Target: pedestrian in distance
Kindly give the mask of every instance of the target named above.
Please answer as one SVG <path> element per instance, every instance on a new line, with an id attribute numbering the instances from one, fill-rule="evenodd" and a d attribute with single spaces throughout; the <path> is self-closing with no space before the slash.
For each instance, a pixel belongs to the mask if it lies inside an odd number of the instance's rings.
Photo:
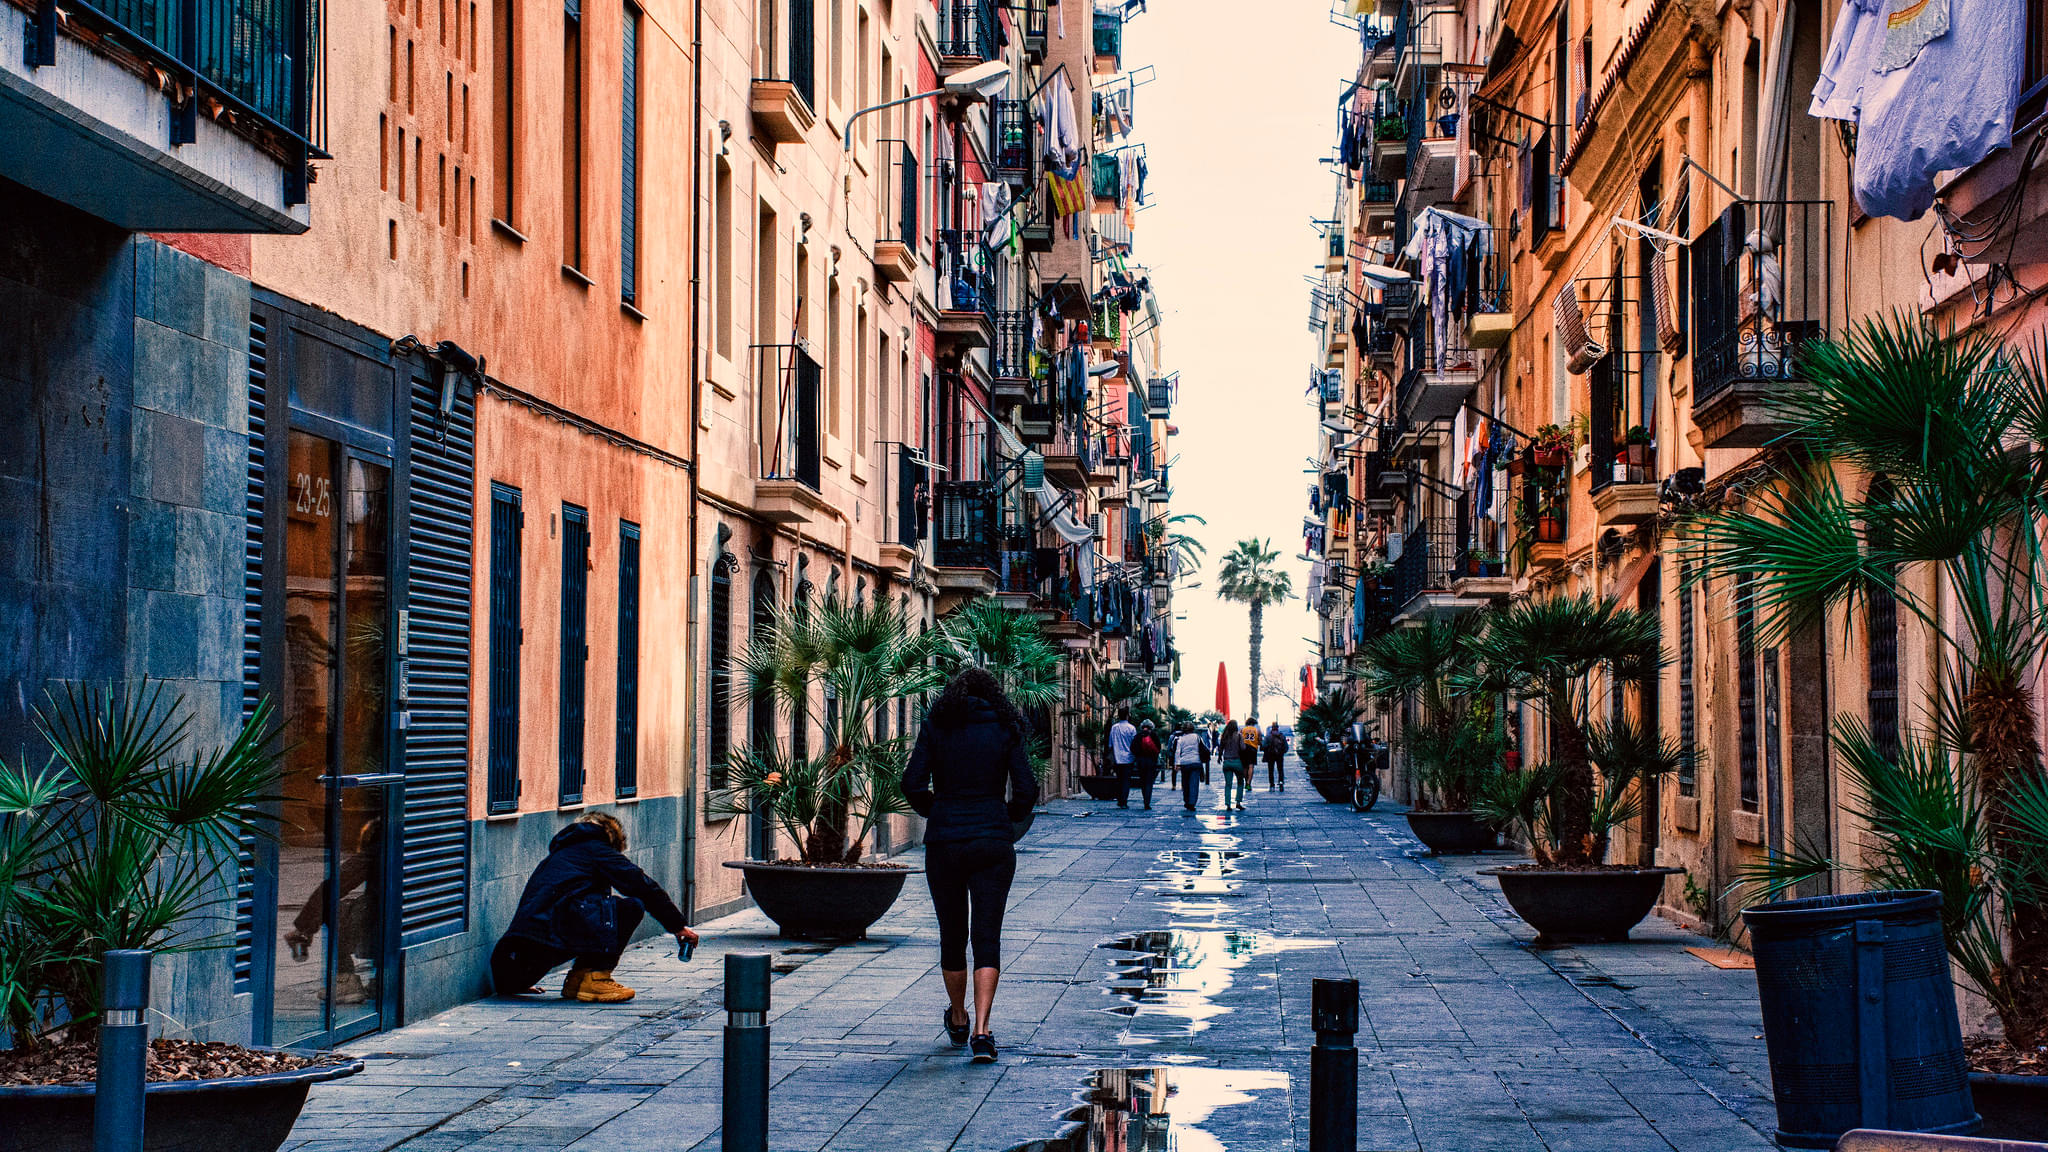
<path id="1" fill-rule="evenodd" d="M 1260 757 L 1263 744 L 1263 735 L 1256 716 L 1248 718 L 1242 729 L 1238 763 L 1240 777 L 1239 802 L 1241 809 L 1248 792 L 1254 769 Z"/>
<path id="2" fill-rule="evenodd" d="M 1199 751 L 1200 783 L 1204 785 L 1210 783 L 1210 765 L 1216 750 L 1219 734 L 1218 727 L 1214 723 L 1200 726 L 1197 731 L 1202 738 Z"/>
<path id="3" fill-rule="evenodd" d="M 1131 747 L 1131 765 L 1122 782 L 1123 796 L 1119 806 L 1126 807 L 1130 788 L 1135 783 L 1141 790 L 1144 810 L 1150 810 L 1152 806 L 1152 794 L 1162 748 L 1152 720 L 1144 721 Z"/>
<path id="4" fill-rule="evenodd" d="M 1173 759 L 1179 775 L 1185 810 L 1191 814 L 1196 811 L 1204 762 L 1209 755 L 1207 738 L 1190 722 L 1182 722 L 1174 741 Z"/>
<path id="5" fill-rule="evenodd" d="M 1285 759 L 1291 745 L 1281 726 L 1277 722 L 1269 726 L 1265 736 L 1262 749 L 1269 776 L 1269 791 L 1285 789 Z"/>
<path id="6" fill-rule="evenodd" d="M 1128 708 L 1119 709 L 1116 723 L 1111 728 L 1109 734 L 1111 762 L 1111 772 L 1119 779 L 1121 790 L 1118 807 L 1127 808 L 1129 780 L 1131 776 L 1132 748 L 1138 734 L 1136 726 L 1131 722 Z"/>
<path id="7" fill-rule="evenodd" d="M 1242 747 L 1243 733 L 1237 721 L 1231 720 L 1226 723 L 1218 742 L 1218 755 L 1222 774 L 1223 808 L 1227 810 L 1234 808 L 1243 810 L 1242 791 L 1237 771 L 1238 761 Z"/>
<path id="8" fill-rule="evenodd" d="M 621 823 L 609 813 L 592 812 L 569 824 L 552 838 L 549 853 L 528 879 L 509 928 L 494 948 L 489 961 L 494 987 L 499 995 L 541 994 L 535 981 L 563 961 L 574 961 L 561 987 L 561 997 L 582 1002 L 615 1003 L 633 999 L 637 991 L 614 980 L 615 966 L 645 915 L 650 915 L 676 938 L 685 956 L 699 940 L 680 910 L 656 882 L 624 855 L 628 839 Z"/>
<path id="9" fill-rule="evenodd" d="M 970 666 L 957 673 L 928 711 L 903 777 L 903 792 L 914 810 L 927 819 L 925 872 L 939 927 L 940 967 L 948 1002 L 942 1027 L 953 1046 L 968 1046 L 972 1063 L 995 1063 L 998 1054 L 989 1023 L 1000 973 L 1000 941 L 1005 905 L 1015 871 L 1014 824 L 1029 814 L 1040 792 L 1029 761 L 1027 723 L 988 671 Z M 965 1007 L 972 945 L 974 1006 L 971 1024 Z"/>

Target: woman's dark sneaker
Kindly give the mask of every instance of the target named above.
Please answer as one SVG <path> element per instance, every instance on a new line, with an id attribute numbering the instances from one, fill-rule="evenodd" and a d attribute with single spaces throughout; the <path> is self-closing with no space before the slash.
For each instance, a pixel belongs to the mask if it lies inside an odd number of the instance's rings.
<path id="1" fill-rule="evenodd" d="M 953 1011 L 949 1006 L 944 1015 L 944 1029 L 950 1043 L 955 1047 L 965 1046 L 969 1041 L 970 1022 L 963 1018 L 956 1024 Z"/>
<path id="2" fill-rule="evenodd" d="M 971 1062 L 979 1064 L 993 1063 L 997 1061 L 997 1050 L 992 1034 L 984 1033 L 972 1037 L 970 1043 Z"/>

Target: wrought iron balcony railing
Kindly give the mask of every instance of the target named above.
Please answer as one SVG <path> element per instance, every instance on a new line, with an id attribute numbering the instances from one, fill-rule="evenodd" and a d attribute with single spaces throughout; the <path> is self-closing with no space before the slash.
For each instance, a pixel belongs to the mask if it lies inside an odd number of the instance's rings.
<path id="1" fill-rule="evenodd" d="M 821 483 L 820 394 L 820 366 L 801 344 L 756 346 L 756 392 L 763 399 L 759 435 L 760 478 L 764 480 L 795 480 L 817 491 Z"/>
<path id="2" fill-rule="evenodd" d="M 983 313 L 993 317 L 997 305 L 995 270 L 982 243 L 980 232 L 953 228 L 941 230 L 938 237 L 942 263 L 939 270 L 942 279 L 941 306 L 944 311 Z"/>
<path id="3" fill-rule="evenodd" d="M 1424 517 L 1403 539 L 1402 553 L 1393 563 L 1394 602 L 1399 610 L 1425 592 L 1449 590 L 1454 578 L 1459 546 L 1455 523 L 1448 517 Z"/>
<path id="4" fill-rule="evenodd" d="M 1694 326 L 1691 338 L 1698 351 L 1692 368 L 1695 408 L 1738 382 L 1781 383 L 1798 379 L 1797 353 L 1804 343 L 1827 334 L 1830 325 L 1832 201 L 1743 202 L 1731 205 L 1691 247 L 1691 285 L 1671 285 L 1692 295 Z"/>
<path id="5" fill-rule="evenodd" d="M 997 57 L 998 15 L 994 0 L 940 0 L 938 5 L 939 23 L 936 45 L 942 57 L 951 60 L 989 61 Z"/>
<path id="6" fill-rule="evenodd" d="M 991 101 L 988 120 L 991 142 L 990 152 L 996 174 L 1010 183 L 1025 187 L 1035 187 L 1038 179 L 1040 153 L 1037 118 L 1032 115 L 1029 100 L 999 98 Z"/>
<path id="7" fill-rule="evenodd" d="M 996 380 L 1015 381 L 1029 380 L 1031 371 L 1031 355 L 1033 351 L 1032 314 L 1025 310 L 999 310 L 994 313 L 994 340 L 991 350 L 991 373 Z"/>
<path id="8" fill-rule="evenodd" d="M 883 140 L 881 144 L 886 169 L 878 186 L 880 209 L 876 238 L 878 242 L 900 242 L 915 249 L 918 245 L 919 195 L 921 184 L 921 166 L 907 141 Z"/>

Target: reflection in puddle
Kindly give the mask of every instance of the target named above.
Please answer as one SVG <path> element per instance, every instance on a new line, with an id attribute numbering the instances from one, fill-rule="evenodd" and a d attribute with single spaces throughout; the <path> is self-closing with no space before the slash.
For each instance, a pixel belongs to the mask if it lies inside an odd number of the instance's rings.
<path id="1" fill-rule="evenodd" d="M 1086 1127 L 1053 1145 L 1057 1152 L 1225 1152 L 1226 1142 L 1201 1127 L 1218 1109 L 1252 1102 L 1254 1092 L 1287 1088 L 1286 1073 L 1186 1067 L 1141 1067 L 1099 1070 L 1090 1077 L 1086 1109 L 1072 1118 L 1085 1121 Z"/>
<path id="2" fill-rule="evenodd" d="M 1151 870 L 1155 878 L 1148 883 L 1156 889 L 1181 894 L 1220 896 L 1237 891 L 1243 884 L 1237 877 L 1242 870 L 1239 861 L 1250 854 L 1239 850 L 1240 838 L 1226 834 L 1204 833 L 1198 837 L 1200 847 L 1193 849 L 1172 849 L 1159 852 L 1156 857 L 1163 867 Z"/>
<path id="3" fill-rule="evenodd" d="M 1232 1010 L 1215 1000 L 1234 983 L 1236 971 L 1256 957 L 1290 951 L 1333 946 L 1332 940 L 1278 939 L 1247 930 L 1196 931 L 1178 929 L 1137 933 L 1108 942 L 1101 947 L 1135 954 L 1113 961 L 1107 990 L 1124 1001 L 1107 1010 L 1129 1018 L 1117 1041 L 1121 1044 L 1150 1044 L 1161 1040 L 1182 1039 L 1207 1029 L 1209 1021 Z"/>

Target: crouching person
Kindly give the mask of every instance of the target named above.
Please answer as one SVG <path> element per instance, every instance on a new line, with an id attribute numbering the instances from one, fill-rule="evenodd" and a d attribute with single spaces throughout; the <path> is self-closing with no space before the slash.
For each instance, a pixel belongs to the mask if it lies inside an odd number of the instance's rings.
<path id="1" fill-rule="evenodd" d="M 549 855 L 538 865 L 525 887 L 511 924 L 489 959 L 494 985 L 499 995 L 541 994 L 536 981 L 557 964 L 573 961 L 560 991 L 563 999 L 614 1004 L 632 999 L 637 992 L 613 979 L 613 971 L 644 915 L 651 915 L 680 941 L 695 942 L 699 937 L 686 925 L 684 915 L 658 884 L 623 854 L 628 842 L 621 822 L 607 813 L 592 813 L 567 826 L 551 840 Z"/>

